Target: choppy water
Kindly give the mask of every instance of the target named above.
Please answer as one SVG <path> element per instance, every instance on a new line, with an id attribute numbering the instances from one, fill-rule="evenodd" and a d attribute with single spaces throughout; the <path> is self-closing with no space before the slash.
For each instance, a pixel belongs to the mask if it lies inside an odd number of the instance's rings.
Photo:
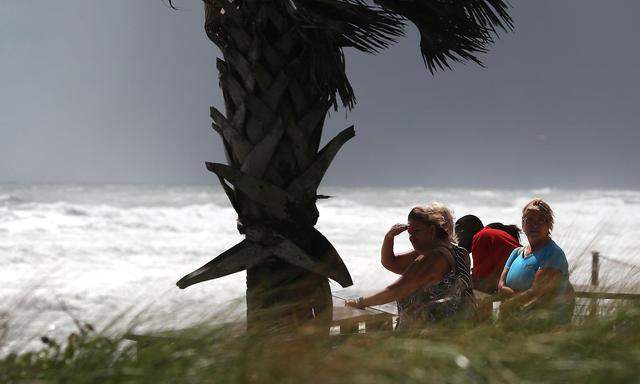
<path id="1" fill-rule="evenodd" d="M 148 326 L 182 326 L 224 312 L 234 317 L 244 311 L 244 274 L 240 273 L 180 290 L 174 285 L 178 279 L 242 239 L 235 229 L 236 216 L 217 186 L 209 187 L 34 185 L 0 185 L 0 316 L 10 319 L 10 333 L 0 345 L 5 350 L 25 345 L 45 334 L 59 338 L 73 330 L 72 316 L 102 327 L 121 316 L 127 318 L 143 309 L 152 320 Z M 555 240 L 564 248 L 573 269 L 572 280 L 580 284 L 588 279 L 591 250 L 597 250 L 609 258 L 636 265 L 640 264 L 640 191 L 566 191 L 545 189 L 530 191 L 503 190 L 344 188 L 325 187 L 319 192 L 336 197 L 318 203 L 321 215 L 317 228 L 338 248 L 356 283 L 352 291 L 370 291 L 384 287 L 396 278 L 378 263 L 381 238 L 392 224 L 404 221 L 411 206 L 435 200 L 451 205 L 458 217 L 470 213 L 478 215 L 485 222 L 519 223 L 521 207 L 533 197 L 544 197 L 556 212 Z M 610 282 L 631 281 L 638 270 L 607 260 L 602 260 L 603 276 Z M 403 234 L 396 249 L 409 248 L 408 239 Z"/>

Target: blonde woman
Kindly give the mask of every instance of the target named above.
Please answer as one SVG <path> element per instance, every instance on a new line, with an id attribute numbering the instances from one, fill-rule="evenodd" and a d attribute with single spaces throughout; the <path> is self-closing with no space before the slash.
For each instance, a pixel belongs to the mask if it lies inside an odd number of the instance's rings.
<path id="1" fill-rule="evenodd" d="M 395 224 L 385 236 L 381 251 L 381 261 L 383 266 L 390 271 L 402 275 L 399 279 L 385 289 L 373 295 L 347 301 L 345 305 L 361 308 L 397 301 L 399 314 L 398 327 L 420 326 L 446 318 L 463 310 L 473 308 L 473 295 L 470 282 L 468 252 L 454 244 L 453 218 L 449 208 L 435 202 L 427 206 L 413 208 L 408 215 L 408 224 Z M 413 247 L 412 251 L 395 254 L 394 249 L 394 238 L 405 231 L 409 232 L 410 241 Z"/>
<path id="2" fill-rule="evenodd" d="M 551 234 L 554 224 L 554 215 L 550 206 L 544 201 L 540 199 L 534 199 L 525 205 L 522 212 L 522 224 L 523 230 L 529 242 L 528 246 L 514 249 L 507 261 L 499 280 L 498 287 L 499 293 L 506 298 L 501 307 L 501 312 L 508 315 L 524 310 L 536 308 L 546 308 L 555 311 L 554 318 L 562 322 L 570 321 L 574 305 L 573 290 L 569 281 L 568 263 L 564 252 L 551 238 Z"/>

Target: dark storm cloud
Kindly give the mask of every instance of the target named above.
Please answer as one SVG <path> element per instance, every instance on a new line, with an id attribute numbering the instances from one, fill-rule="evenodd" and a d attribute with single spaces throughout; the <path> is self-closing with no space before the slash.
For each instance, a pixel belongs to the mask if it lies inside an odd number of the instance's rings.
<path id="1" fill-rule="evenodd" d="M 487 68 L 459 64 L 454 71 L 431 77 L 420 61 L 414 30 L 396 46 L 377 57 L 348 52 L 349 71 L 359 102 L 352 113 L 336 112 L 328 122 L 324 140 L 354 122 L 358 135 L 343 148 L 329 172 L 327 183 L 351 185 L 405 185 L 499 187 L 569 187 L 640 188 L 636 169 L 640 156 L 636 148 L 640 141 L 638 108 L 640 53 L 635 49 L 640 29 L 633 19 L 640 11 L 640 1 L 546 0 L 512 1 L 517 30 L 501 39 L 484 59 Z M 200 1 L 183 1 L 181 12 L 169 11 L 160 0 L 67 0 L 54 2 L 9 0 L 0 13 L 0 181 L 34 181 L 214 183 L 203 167 L 203 160 L 223 161 L 222 146 L 210 127 L 208 105 L 222 105 L 214 63 L 219 51 L 204 37 Z"/>

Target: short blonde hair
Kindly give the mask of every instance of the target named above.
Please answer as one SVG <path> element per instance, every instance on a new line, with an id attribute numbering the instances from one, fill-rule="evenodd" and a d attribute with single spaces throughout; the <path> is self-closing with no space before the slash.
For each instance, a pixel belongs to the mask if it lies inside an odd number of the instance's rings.
<path id="1" fill-rule="evenodd" d="M 548 203 L 543 200 L 538 198 L 531 201 L 524 206 L 522 213 L 523 220 L 530 212 L 539 212 L 550 226 L 549 230 L 550 232 L 553 230 L 554 222 L 554 214 L 551 208 Z"/>
<path id="2" fill-rule="evenodd" d="M 426 224 L 435 225 L 440 231 L 442 239 L 454 243 L 458 241 L 454 230 L 453 212 L 443 204 L 437 202 L 433 202 L 425 206 L 416 206 L 409 213 L 408 218 L 420 221 Z"/>

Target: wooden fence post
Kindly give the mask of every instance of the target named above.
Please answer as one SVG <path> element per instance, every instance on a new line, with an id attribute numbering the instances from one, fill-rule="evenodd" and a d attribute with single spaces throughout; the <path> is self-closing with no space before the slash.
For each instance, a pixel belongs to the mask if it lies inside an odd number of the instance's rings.
<path id="1" fill-rule="evenodd" d="M 596 251 L 592 251 L 592 261 L 591 280 L 590 284 L 592 288 L 598 287 L 599 283 L 599 265 L 600 253 Z M 598 308 L 598 299 L 594 297 L 591 301 L 590 310 L 590 316 L 596 316 Z"/>
<path id="2" fill-rule="evenodd" d="M 591 286 L 596 288 L 599 284 L 599 265 L 600 253 L 596 251 L 592 251 L 592 261 L 591 282 Z"/>

